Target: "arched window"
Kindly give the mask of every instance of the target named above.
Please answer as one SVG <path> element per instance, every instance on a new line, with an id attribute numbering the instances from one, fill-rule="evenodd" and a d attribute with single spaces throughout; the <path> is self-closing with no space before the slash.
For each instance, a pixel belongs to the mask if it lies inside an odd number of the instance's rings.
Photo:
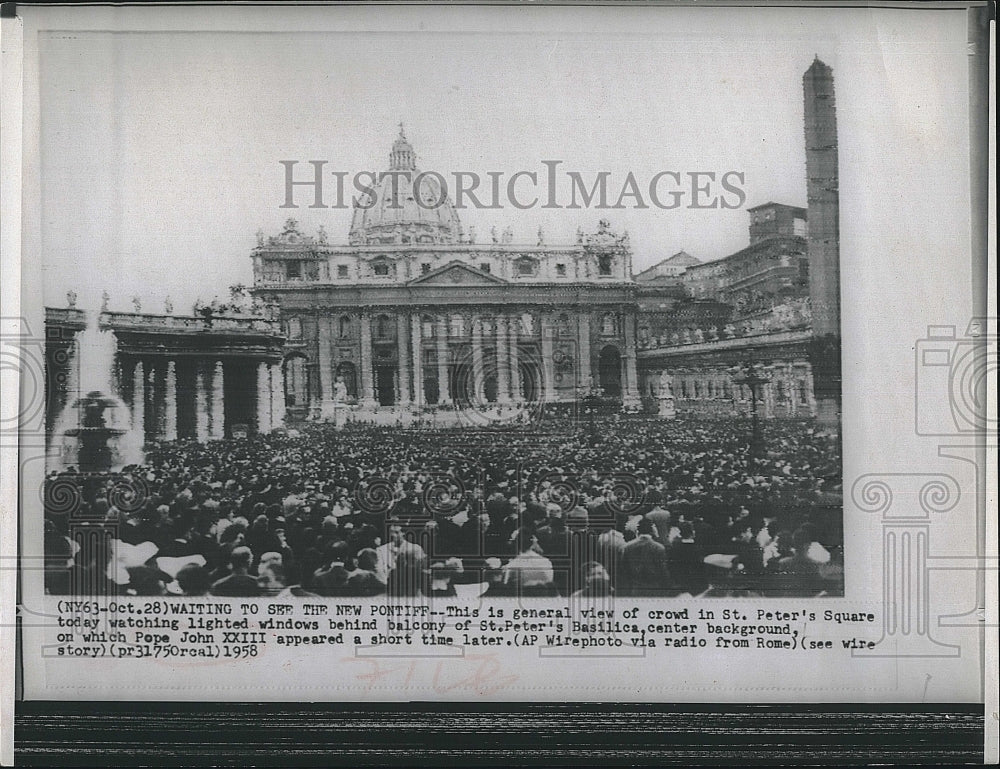
<path id="1" fill-rule="evenodd" d="M 389 327 L 390 325 L 388 316 L 384 315 L 378 315 L 375 321 L 375 335 L 377 339 L 383 340 L 388 339 L 390 334 Z"/>
<path id="2" fill-rule="evenodd" d="M 374 275 L 380 277 L 387 277 L 390 273 L 390 264 L 384 258 L 374 261 L 372 267 Z"/>
<path id="3" fill-rule="evenodd" d="M 301 319 L 293 317 L 288 320 L 288 335 L 289 339 L 301 339 L 302 335 L 302 330 Z"/>

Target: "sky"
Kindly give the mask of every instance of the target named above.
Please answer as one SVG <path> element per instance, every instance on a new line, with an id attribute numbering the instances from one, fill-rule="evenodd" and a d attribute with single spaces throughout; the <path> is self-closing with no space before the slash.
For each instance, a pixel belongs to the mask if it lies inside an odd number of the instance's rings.
<path id="1" fill-rule="evenodd" d="M 306 209 L 284 210 L 284 161 L 326 160 L 328 171 L 382 171 L 401 120 L 423 170 L 489 172 L 544 171 L 542 160 L 559 160 L 588 179 L 608 170 L 614 191 L 631 171 L 643 186 L 657 171 L 743 173 L 746 203 L 737 209 L 461 210 L 458 215 L 485 241 L 491 228 L 513 228 L 515 241 L 533 243 L 541 226 L 549 243 L 571 242 L 578 227 L 592 231 L 602 217 L 631 236 L 635 273 L 682 249 L 705 261 L 723 257 L 747 245 L 748 208 L 769 201 L 806 206 L 801 76 L 816 55 L 835 69 L 843 171 L 858 171 L 867 158 L 908 157 L 910 174 L 933 173 L 936 185 L 967 185 L 967 155 L 957 152 L 969 129 L 947 118 L 965 107 L 964 15 L 948 16 L 945 23 L 897 12 L 654 8 L 642 13 L 620 9 L 573 9 L 476 8 L 465 15 L 418 15 L 419 9 L 382 9 L 384 17 L 351 8 L 326 10 L 321 23 L 300 23 L 301 31 L 220 31 L 235 22 L 196 32 L 168 30 L 43 32 L 40 41 L 40 222 L 45 302 L 61 307 L 70 288 L 91 304 L 106 289 L 113 309 L 131 309 L 131 296 L 140 295 L 145 309 L 159 311 L 167 294 L 179 308 L 252 280 L 250 256 L 258 229 L 273 235 L 292 214 L 308 234 L 323 226 L 332 243 L 346 242 L 351 211 Z M 864 173 L 865 193 L 880 194 Z"/>

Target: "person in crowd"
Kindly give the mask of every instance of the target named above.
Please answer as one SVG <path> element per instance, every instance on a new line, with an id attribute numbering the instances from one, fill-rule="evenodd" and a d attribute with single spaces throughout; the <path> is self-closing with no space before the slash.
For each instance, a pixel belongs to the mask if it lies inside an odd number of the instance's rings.
<path id="1" fill-rule="evenodd" d="M 257 580 L 261 595 L 281 599 L 292 597 L 320 597 L 315 593 L 304 589 L 298 584 L 294 584 L 292 579 L 283 565 L 280 561 L 262 561 Z"/>
<path id="2" fill-rule="evenodd" d="M 705 570 L 704 558 L 706 554 L 698 542 L 693 524 L 686 522 L 679 526 L 679 539 L 672 544 L 668 551 L 668 566 L 672 579 L 672 583 L 679 593 L 697 596 L 704 592 L 708 586 Z"/>
<path id="3" fill-rule="evenodd" d="M 400 519 L 391 519 L 387 526 L 388 542 L 375 548 L 378 558 L 376 574 L 380 582 L 388 584 L 390 575 L 398 564 L 400 556 L 405 553 L 408 557 L 408 563 L 412 564 L 423 560 L 427 557 L 422 547 L 406 539 Z"/>
<path id="4" fill-rule="evenodd" d="M 343 597 L 348 591 L 347 584 L 350 577 L 348 566 L 350 550 L 349 545 L 343 541 L 337 541 L 329 547 L 329 559 L 326 566 L 316 571 L 311 581 L 311 587 L 320 595 L 328 597 Z"/>
<path id="5" fill-rule="evenodd" d="M 516 596 L 555 594 L 553 565 L 551 561 L 542 554 L 535 534 L 528 526 L 519 530 L 518 555 L 510 560 L 504 568 L 503 584 Z"/>
<path id="6" fill-rule="evenodd" d="M 362 548 L 355 559 L 356 568 L 348 575 L 347 586 L 347 594 L 356 597 L 369 597 L 382 594 L 386 589 L 386 585 L 378 577 L 377 572 L 379 560 L 377 550 L 370 548 Z"/>
<path id="7" fill-rule="evenodd" d="M 212 586 L 210 575 L 203 566 L 195 564 L 189 564 L 178 570 L 175 576 L 175 581 L 181 594 L 189 596 L 204 596 L 210 593 Z"/>
<path id="8" fill-rule="evenodd" d="M 589 562 L 583 566 L 584 576 L 583 587 L 571 594 L 575 598 L 581 598 L 604 597 L 614 595 L 614 590 L 609 573 L 600 562 Z"/>
<path id="9" fill-rule="evenodd" d="M 652 521 L 642 517 L 637 524 L 637 537 L 624 546 L 618 565 L 618 571 L 616 584 L 620 594 L 639 597 L 646 596 L 664 595 L 670 586 L 670 577 L 667 565 L 666 548 L 654 539 L 655 529 Z"/>
<path id="10" fill-rule="evenodd" d="M 249 571 L 253 561 L 253 554 L 249 547 L 242 546 L 234 548 L 230 556 L 231 574 L 215 582 L 211 587 L 211 594 L 215 596 L 228 597 L 252 597 L 259 596 L 260 592 L 256 578 L 250 575 Z"/>

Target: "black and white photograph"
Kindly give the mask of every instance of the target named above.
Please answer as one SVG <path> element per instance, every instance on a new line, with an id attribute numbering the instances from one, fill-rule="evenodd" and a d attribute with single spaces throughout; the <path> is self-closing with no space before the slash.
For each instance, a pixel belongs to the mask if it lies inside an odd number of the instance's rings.
<path id="1" fill-rule="evenodd" d="M 19 398 L 4 489 L 17 501 L 16 560 L 20 692 L 29 700 L 385 702 L 984 702 L 996 561 L 987 437 L 995 434 L 996 311 L 986 278 L 986 93 L 979 88 L 985 51 L 973 8 L 819 7 L 426 5 L 360 4 L 305 6 L 17 7 L 18 68 L 4 102 L 22 141 L 11 163 L 21 195 L 4 197 L 6 243 L 18 246 L 17 291 L 4 290 L 3 356 L 16 356 Z"/>
<path id="2" fill-rule="evenodd" d="M 62 172 L 43 192 L 46 384 L 45 588 L 55 595 L 378 596 L 777 596 L 809 598 L 843 594 L 837 114 L 834 70 L 816 55 L 787 56 L 740 75 L 771 82 L 767 110 L 732 91 L 686 93 L 664 78 L 658 98 L 615 134 L 624 151 L 608 149 L 607 115 L 633 111 L 656 77 L 634 78 L 616 94 L 558 79 L 584 63 L 585 51 L 570 42 L 523 100 L 552 107 L 510 123 L 484 107 L 495 65 L 465 69 L 469 49 L 429 52 L 424 43 L 392 41 L 348 96 L 364 109 L 346 119 L 336 73 L 369 43 L 309 46 L 311 81 L 298 82 L 295 59 L 276 65 L 251 39 L 219 53 L 207 39 L 115 40 L 114 52 L 135 80 L 112 84 L 142 122 L 125 126 L 116 112 L 81 121 L 99 64 L 76 41 L 48 40 L 58 78 L 41 85 L 78 102 L 42 124 L 42 155 Z M 288 83 L 262 111 L 266 81 L 236 97 L 228 78 L 245 78 L 265 60 L 267 76 Z M 224 68 L 198 99 L 182 105 L 168 95 L 191 88 L 209 63 Z M 659 59 L 653 71 L 704 66 L 686 51 Z M 553 50 L 524 45 L 522 73 L 532 72 Z M 162 53 L 180 42 L 191 58 L 164 71 Z M 708 111 L 732 117 L 706 136 L 696 137 Z M 114 141 L 131 178 L 97 149 Z M 239 148 L 217 141 L 227 121 L 238 126 Z M 722 77 L 746 65 L 736 58 L 713 65 Z M 71 83 L 59 64 L 82 56 Z M 228 209 L 216 224 L 203 218 L 221 205 Z M 500 55 L 499 46 L 485 42 L 478 56 Z M 459 84 L 441 82 L 440 71 L 456 72 Z M 587 66 L 609 79 L 606 60 Z"/>

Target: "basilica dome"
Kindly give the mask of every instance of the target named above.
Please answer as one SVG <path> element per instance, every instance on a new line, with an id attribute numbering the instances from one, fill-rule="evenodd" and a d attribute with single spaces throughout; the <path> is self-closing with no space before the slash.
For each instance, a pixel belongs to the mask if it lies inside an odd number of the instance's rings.
<path id="1" fill-rule="evenodd" d="M 457 243 L 460 239 L 461 227 L 458 217 L 445 189 L 441 189 L 441 178 L 437 174 L 421 175 L 415 164 L 415 153 L 401 129 L 390 154 L 389 170 L 374 187 L 375 195 L 360 196 L 355 206 L 349 238 L 351 244 L 410 243 Z M 418 182 L 418 189 L 414 189 L 414 181 Z"/>

